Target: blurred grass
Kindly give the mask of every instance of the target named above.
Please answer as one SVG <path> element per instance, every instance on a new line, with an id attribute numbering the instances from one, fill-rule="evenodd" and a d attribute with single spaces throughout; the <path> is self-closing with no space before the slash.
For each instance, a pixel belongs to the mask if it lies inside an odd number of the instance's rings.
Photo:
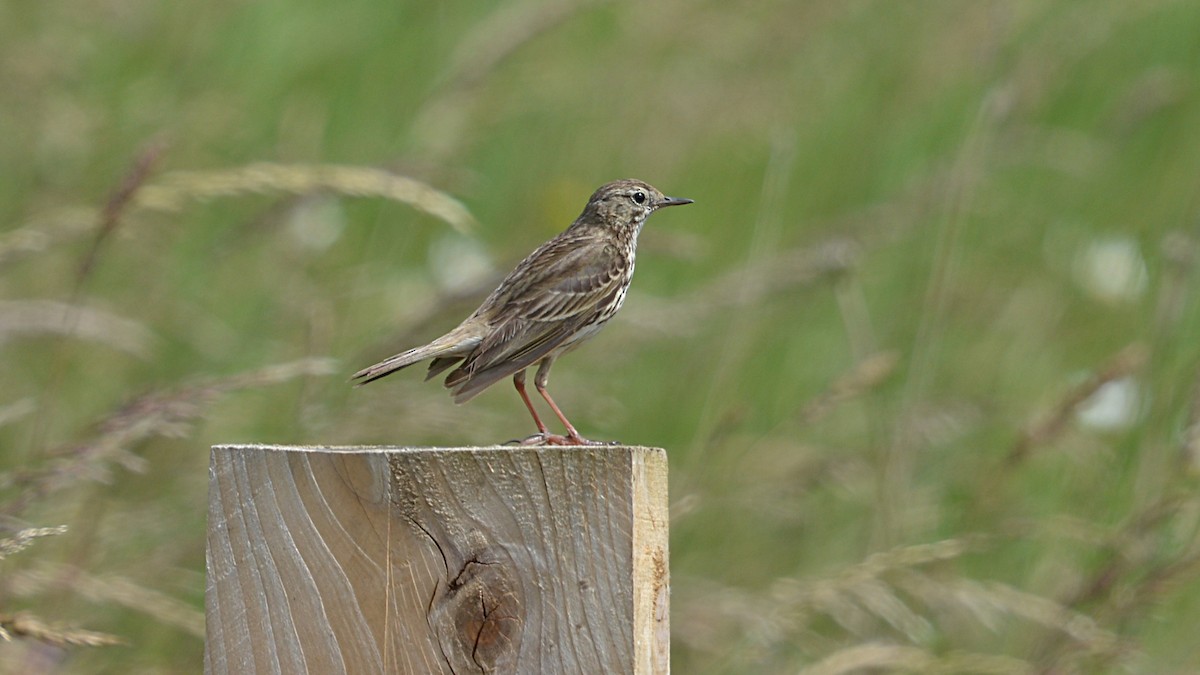
<path id="1" fill-rule="evenodd" d="M 17 1 L 0 5 L 0 338 L 0 439 L 5 537 L 65 523 L 69 532 L 0 551 L 0 628 L 52 626 L 3 647 L 2 672 L 194 672 L 200 663 L 207 445 L 235 441 L 440 444 L 489 443 L 529 432 L 519 401 L 501 386 L 461 409 L 413 376 L 353 391 L 340 375 L 453 326 L 513 262 L 568 223 L 600 182 L 633 175 L 698 204 L 654 219 L 644 235 L 637 284 L 620 319 L 554 371 L 556 396 L 586 435 L 668 447 L 672 466 L 673 664 L 683 673 L 802 672 L 1190 672 L 1198 670 L 1200 401 L 1197 177 L 1200 173 L 1200 6 L 1180 0 L 1013 2 L 519 3 L 515 5 L 117 0 L 89 5 Z M 251 193 L 247 172 L 264 165 L 369 172 L 437 190 L 465 205 L 477 223 L 465 234 L 391 194 L 320 182 Z M 96 246 L 99 213 L 155 143 L 161 153 Z M 118 636 L 128 647 L 62 647 L 78 628 Z M 233 176 L 236 193 L 203 193 L 188 176 Z M 168 211 L 146 207 L 167 188 L 191 196 Z"/>

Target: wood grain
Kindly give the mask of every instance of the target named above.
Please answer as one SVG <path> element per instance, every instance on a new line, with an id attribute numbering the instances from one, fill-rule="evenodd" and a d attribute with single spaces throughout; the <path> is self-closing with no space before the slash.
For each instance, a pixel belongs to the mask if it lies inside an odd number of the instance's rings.
<path id="1" fill-rule="evenodd" d="M 669 673 L 669 651 L 666 454 L 662 449 L 621 446 L 586 448 L 370 448 L 243 446 L 214 446 L 210 466 L 206 673 Z"/>

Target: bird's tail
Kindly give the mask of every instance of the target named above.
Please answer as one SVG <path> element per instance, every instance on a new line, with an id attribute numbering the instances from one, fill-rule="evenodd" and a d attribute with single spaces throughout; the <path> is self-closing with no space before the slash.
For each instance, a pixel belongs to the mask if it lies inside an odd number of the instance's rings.
<path id="1" fill-rule="evenodd" d="M 411 365 L 429 359 L 448 359 L 455 361 L 470 352 L 480 341 L 479 337 L 462 335 L 460 330 L 457 329 L 426 345 L 407 350 L 357 372 L 351 377 L 359 386 L 378 379 Z"/>

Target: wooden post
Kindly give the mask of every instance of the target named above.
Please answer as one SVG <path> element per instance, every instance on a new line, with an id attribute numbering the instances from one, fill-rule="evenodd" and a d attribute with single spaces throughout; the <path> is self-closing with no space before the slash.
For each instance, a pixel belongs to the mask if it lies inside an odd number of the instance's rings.
<path id="1" fill-rule="evenodd" d="M 530 447 L 440 448 L 229 446 L 215 446 L 211 454 L 207 562 L 205 672 L 214 673 L 617 673 L 654 674 L 669 673 L 667 468 L 665 450 L 621 445 L 578 448 Z"/>

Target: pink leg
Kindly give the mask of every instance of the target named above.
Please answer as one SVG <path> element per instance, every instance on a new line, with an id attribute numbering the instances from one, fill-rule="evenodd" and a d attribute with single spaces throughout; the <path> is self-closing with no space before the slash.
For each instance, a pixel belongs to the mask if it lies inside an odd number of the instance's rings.
<path id="1" fill-rule="evenodd" d="M 513 379 L 514 385 L 531 415 L 541 435 L 548 435 L 547 428 L 541 420 L 526 392 L 525 387 L 525 374 L 523 370 L 515 374 Z"/>
<path id="2" fill-rule="evenodd" d="M 542 360 L 535 377 L 535 387 L 539 393 L 545 400 L 562 423 L 568 432 L 566 437 L 556 437 L 563 442 L 548 439 L 547 442 L 552 444 L 573 445 L 603 445 L 601 443 L 583 438 L 562 412 L 547 392 L 546 387 L 548 383 L 548 371 L 554 359 L 548 358 Z"/>
<path id="3" fill-rule="evenodd" d="M 538 429 L 538 433 L 521 440 L 521 445 L 566 445 L 572 443 L 568 437 L 550 433 L 541 419 L 527 394 L 525 387 L 525 376 L 524 371 L 518 371 L 513 378 L 514 386 L 521 397 L 532 417 Z"/>

